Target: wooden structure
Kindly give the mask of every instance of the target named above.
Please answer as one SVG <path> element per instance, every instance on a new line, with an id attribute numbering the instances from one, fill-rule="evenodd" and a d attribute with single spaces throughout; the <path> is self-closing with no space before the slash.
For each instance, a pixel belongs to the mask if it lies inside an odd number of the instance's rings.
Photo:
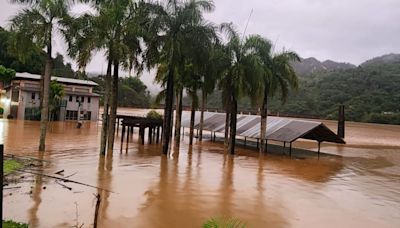
<path id="1" fill-rule="evenodd" d="M 126 151 L 128 147 L 130 136 L 132 137 L 135 127 L 139 128 L 139 139 L 141 140 L 141 144 L 144 144 L 145 138 L 145 129 L 148 128 L 148 141 L 150 145 L 154 139 L 157 144 L 160 140 L 160 129 L 162 129 L 163 120 L 153 119 L 143 117 L 129 116 L 125 116 L 119 115 L 117 118 L 119 124 L 119 119 L 122 119 L 121 126 L 122 124 L 121 143 L 121 150 L 122 152 L 125 135 L 126 132 Z"/>

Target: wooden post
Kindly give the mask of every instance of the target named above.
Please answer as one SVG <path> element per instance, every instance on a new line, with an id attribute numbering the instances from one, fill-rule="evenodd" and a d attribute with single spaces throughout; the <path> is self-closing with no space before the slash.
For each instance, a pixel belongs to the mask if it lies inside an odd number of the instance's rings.
<path id="1" fill-rule="evenodd" d="M 152 129 L 149 125 L 148 132 L 148 141 L 150 145 L 152 142 Z"/>
<path id="2" fill-rule="evenodd" d="M 284 142 L 283 150 L 283 154 L 285 154 L 286 142 Z"/>
<path id="3" fill-rule="evenodd" d="M 216 139 L 216 133 L 214 131 L 213 141 L 217 140 Z"/>
<path id="4" fill-rule="evenodd" d="M 129 137 L 130 130 L 128 125 L 127 133 L 126 142 L 126 152 L 128 152 Z"/>
<path id="5" fill-rule="evenodd" d="M 141 144 L 144 145 L 144 140 L 145 128 L 142 126 L 140 126 L 140 132 Z"/>
<path id="6" fill-rule="evenodd" d="M 100 194 L 97 194 L 96 196 L 97 200 L 95 210 L 94 224 L 93 227 L 96 228 L 97 228 L 97 224 L 98 216 L 100 205 L 101 200 L 100 198 Z"/>
<path id="7" fill-rule="evenodd" d="M 291 158 L 292 150 L 292 142 L 290 142 L 290 147 L 289 152 Z"/>
<path id="8" fill-rule="evenodd" d="M 257 139 L 257 150 L 259 147 L 259 139 Z"/>
<path id="9" fill-rule="evenodd" d="M 321 143 L 322 142 L 318 141 L 318 159 L 320 155 L 320 147 Z"/>
<path id="10" fill-rule="evenodd" d="M 244 140 L 244 145 L 246 148 L 247 141 L 247 137 L 245 137 Z"/>
<path id="11" fill-rule="evenodd" d="M 156 139 L 156 143 L 159 143 L 160 129 L 160 127 L 157 127 Z"/>
<path id="12" fill-rule="evenodd" d="M 125 125 L 122 126 L 122 130 L 121 141 L 120 151 L 121 153 L 123 148 L 123 144 L 125 133 Z"/>
<path id="13" fill-rule="evenodd" d="M 338 131 L 337 133 L 339 137 L 344 138 L 345 136 L 345 115 L 344 110 L 345 106 L 344 105 L 340 105 L 339 107 L 338 126 Z"/>
<path id="14" fill-rule="evenodd" d="M 0 144 L 0 161 L 1 159 L 0 164 L 1 162 L 0 166 L 1 170 L 0 172 L 1 172 L 0 176 L 1 176 L 1 195 L 0 202 L 1 200 L 0 205 L 1 203 L 0 214 L 1 218 L 3 219 L 3 175 L 4 177 L 3 169 L 4 153 L 4 145 L 2 144 Z"/>
<path id="15" fill-rule="evenodd" d="M 116 132 L 118 136 L 120 122 L 120 118 L 117 117 L 117 123 L 116 121 L 117 125 L 117 129 Z"/>

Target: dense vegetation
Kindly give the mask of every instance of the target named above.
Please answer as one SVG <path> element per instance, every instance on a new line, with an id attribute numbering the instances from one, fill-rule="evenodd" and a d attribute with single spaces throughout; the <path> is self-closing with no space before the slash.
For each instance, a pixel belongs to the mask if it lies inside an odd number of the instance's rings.
<path id="1" fill-rule="evenodd" d="M 13 69 L 17 72 L 26 72 L 34 74 L 41 74 L 43 70 L 44 66 L 45 53 L 41 50 L 35 48 L 31 48 L 22 56 L 18 56 L 17 52 L 13 48 L 13 32 L 8 31 L 1 27 L 0 28 L 0 65 Z M 57 53 L 55 58 L 53 58 L 53 70 L 52 75 L 62 77 L 74 78 L 76 75 L 72 68 L 71 63 L 65 63 L 64 58 L 61 54 Z"/>
<path id="2" fill-rule="evenodd" d="M 337 119 L 338 106 L 342 104 L 346 106 L 346 119 L 352 121 L 378 123 L 400 124 L 400 63 L 395 62 L 389 63 L 370 64 L 352 69 L 321 72 L 314 74 L 300 77 L 299 86 L 299 90 L 292 93 L 285 104 L 276 99 L 270 99 L 269 112 L 295 116 L 316 117 L 326 119 Z M 217 91 L 208 99 L 207 108 L 218 108 L 222 107 L 219 99 L 221 92 Z M 239 105 L 241 111 L 254 110 L 251 106 L 249 100 L 243 98 Z M 185 104 L 189 104 L 188 100 Z"/>
<path id="3" fill-rule="evenodd" d="M 146 85 L 144 85 L 140 78 L 131 76 L 129 77 L 123 77 L 119 78 L 118 93 L 118 106 L 123 107 L 150 108 L 150 103 L 151 97 Z M 97 76 L 90 79 L 94 81 L 100 85 L 95 88 L 95 92 L 101 94 L 101 98 L 100 103 L 102 106 L 104 103 L 105 81 L 105 76 Z"/>

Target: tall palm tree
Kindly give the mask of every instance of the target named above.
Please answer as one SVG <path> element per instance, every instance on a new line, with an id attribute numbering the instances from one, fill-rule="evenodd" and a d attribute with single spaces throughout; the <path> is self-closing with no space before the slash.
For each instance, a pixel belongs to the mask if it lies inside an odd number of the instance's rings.
<path id="1" fill-rule="evenodd" d="M 203 66 L 204 66 L 204 72 L 202 77 L 201 90 L 201 105 L 200 109 L 201 111 L 200 115 L 199 132 L 199 141 L 202 141 L 202 136 L 204 124 L 204 117 L 205 105 L 208 95 L 212 93 L 215 89 L 218 81 L 221 77 L 223 73 L 230 63 L 229 60 L 224 53 L 222 47 L 218 41 L 213 43 L 209 51 L 209 57 Z"/>
<path id="2" fill-rule="evenodd" d="M 130 0 L 121 0 L 119 1 L 105 0 L 100 1 L 96 0 L 87 0 L 96 11 L 95 15 L 86 14 L 71 23 L 70 30 L 74 31 L 72 36 L 68 36 L 71 49 L 70 55 L 77 57 L 79 67 L 84 68 L 90 59 L 93 52 L 99 50 L 105 50 L 108 61 L 104 99 L 104 107 L 103 122 L 101 134 L 101 140 L 100 153 L 105 155 L 107 146 L 107 152 L 111 154 L 113 150 L 115 130 L 118 90 L 118 78 L 120 65 L 130 72 L 135 68 L 139 73 L 142 68 L 138 57 L 142 51 L 140 44 L 140 38 L 143 31 L 139 25 L 142 21 L 139 15 L 140 9 L 140 4 Z"/>
<path id="3" fill-rule="evenodd" d="M 249 36 L 243 42 L 240 38 L 239 35 L 235 30 L 231 24 L 222 24 L 220 29 L 228 34 L 228 41 L 225 48 L 231 64 L 227 69 L 222 79 L 225 98 L 230 107 L 230 113 L 229 111 L 230 118 L 229 141 L 229 152 L 233 155 L 235 150 L 236 134 L 237 106 L 239 98 L 245 95 L 251 98 L 252 103 L 257 103 L 258 95 L 262 89 L 262 87 L 259 82 L 262 78 L 263 69 L 261 60 L 260 60 L 259 56 L 254 53 L 253 37 Z"/>
<path id="4" fill-rule="evenodd" d="M 57 0 L 12 0 L 13 3 L 18 3 L 23 4 L 27 7 L 24 9 L 11 19 L 11 30 L 16 33 L 16 40 L 18 47 L 26 47 L 27 41 L 33 41 L 34 44 L 41 49 L 46 49 L 46 62 L 44 72 L 41 79 L 41 111 L 40 132 L 39 151 L 45 151 L 45 144 L 48 121 L 49 105 L 49 90 L 51 77 L 52 61 L 52 40 L 54 33 L 58 30 L 63 28 L 64 21 L 68 20 L 71 1 Z M 24 51 L 21 48 L 20 51 Z"/>
<path id="5" fill-rule="evenodd" d="M 172 120 L 175 79 L 183 69 L 185 65 L 185 59 L 192 55 L 186 51 L 192 42 L 194 37 L 193 28 L 199 21 L 203 21 L 203 12 L 211 11 L 214 7 L 213 2 L 208 0 L 193 0 L 187 1 L 170 0 L 151 6 L 154 17 L 149 27 L 152 33 L 144 39 L 148 47 L 144 58 L 148 67 L 157 66 L 161 64 L 166 66 L 165 78 L 164 80 L 166 88 L 162 144 L 162 153 L 168 154 L 172 128 Z"/>
<path id="6" fill-rule="evenodd" d="M 298 78 L 294 69 L 291 63 L 294 61 L 300 61 L 299 56 L 294 52 L 288 51 L 284 51 L 280 53 L 276 54 L 267 53 L 271 46 L 267 40 L 260 38 L 259 42 L 260 46 L 265 48 L 259 49 L 258 53 L 263 61 L 264 69 L 264 75 L 263 79 L 264 85 L 263 99 L 261 107 L 261 120 L 260 137 L 261 141 L 260 152 L 265 151 L 267 147 L 266 140 L 267 119 L 268 103 L 268 98 L 280 93 L 280 98 L 283 103 L 285 102 L 288 96 L 290 89 L 298 89 Z"/>

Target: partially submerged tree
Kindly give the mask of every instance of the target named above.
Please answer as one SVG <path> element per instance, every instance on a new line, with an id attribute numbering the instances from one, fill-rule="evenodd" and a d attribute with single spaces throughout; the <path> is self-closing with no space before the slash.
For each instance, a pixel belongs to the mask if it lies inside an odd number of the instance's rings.
<path id="1" fill-rule="evenodd" d="M 230 60 L 230 64 L 221 80 L 225 101 L 230 109 L 229 113 L 230 117 L 229 142 L 229 152 L 233 155 L 235 151 L 236 135 L 237 111 L 238 99 L 244 96 L 250 96 L 252 103 L 257 103 L 258 95 L 262 89 L 262 86 L 259 82 L 262 78 L 263 69 L 261 59 L 253 51 L 255 47 L 252 41 L 252 36 L 247 37 L 243 42 L 240 38 L 239 35 L 235 30 L 231 24 L 221 24 L 221 30 L 227 34 L 228 40 L 225 46 L 226 53 Z"/>
<path id="2" fill-rule="evenodd" d="M 172 131 L 172 123 L 173 105 L 175 86 L 175 80 L 183 69 L 185 65 L 185 58 L 192 56 L 184 50 L 195 40 L 195 35 L 192 31 L 193 26 L 198 22 L 203 20 L 203 12 L 208 12 L 214 9 L 213 1 L 203 0 L 197 0 L 183 1 L 169 0 L 169 1 L 152 6 L 153 16 L 149 28 L 151 34 L 145 40 L 148 47 L 146 51 L 145 59 L 148 67 L 159 66 L 164 66 L 163 77 L 163 83 L 166 88 L 165 98 L 164 121 L 163 125 L 162 150 L 164 154 L 168 154 Z"/>
<path id="3" fill-rule="evenodd" d="M 11 28 L 12 32 L 15 32 L 15 46 L 22 52 L 30 48 L 32 43 L 38 47 L 38 48 L 46 50 L 46 62 L 44 72 L 41 79 L 41 110 L 40 133 L 39 151 L 45 151 L 45 146 L 49 108 L 49 90 L 51 77 L 52 61 L 52 39 L 55 32 L 63 28 L 64 21 L 70 19 L 68 14 L 71 1 L 57 0 L 14 0 L 11 2 L 27 5 L 24 9 L 11 19 Z"/>

